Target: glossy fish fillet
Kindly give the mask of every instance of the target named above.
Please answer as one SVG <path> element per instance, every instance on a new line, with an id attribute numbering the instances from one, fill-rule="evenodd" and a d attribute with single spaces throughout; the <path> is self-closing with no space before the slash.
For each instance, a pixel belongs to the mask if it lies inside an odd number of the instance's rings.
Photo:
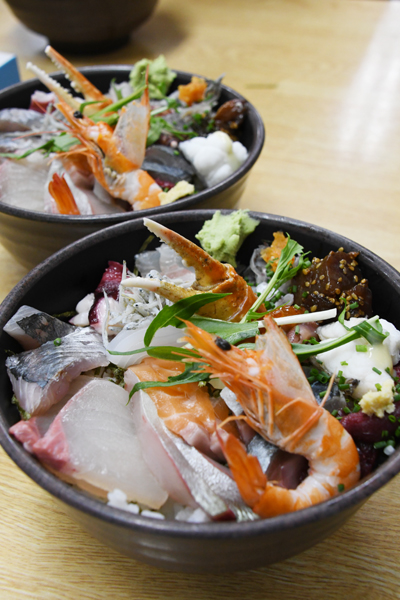
<path id="1" fill-rule="evenodd" d="M 83 372 L 95 368 L 108 365 L 107 353 L 102 344 L 100 336 L 90 329 L 78 329 L 61 339 L 60 346 L 53 341 L 46 342 L 36 349 L 6 358 L 6 365 L 15 395 L 22 409 L 32 416 L 44 413 L 51 406 L 60 400 L 67 393 L 71 381 Z"/>
<path id="2" fill-rule="evenodd" d="M 24 304 L 7 323 L 4 328 L 6 332 L 20 343 L 25 350 L 36 348 L 46 342 L 61 338 L 73 332 L 76 328 L 73 326 L 45 313 Z"/>
<path id="3" fill-rule="evenodd" d="M 119 386 L 104 379 L 94 379 L 72 397 L 56 417 L 44 437 L 32 445 L 32 450 L 40 460 L 74 480 L 78 485 L 83 482 L 106 492 L 111 491 L 116 488 L 122 490 L 130 500 L 142 503 L 152 508 L 160 508 L 167 499 L 167 493 L 160 486 L 144 461 L 128 403 L 129 394 Z"/>
<path id="4" fill-rule="evenodd" d="M 200 507 L 214 520 L 236 519 L 241 520 L 252 520 L 258 517 L 242 502 L 236 485 L 226 469 L 206 457 L 200 452 L 187 444 L 178 436 L 169 431 L 157 413 L 157 409 L 148 394 L 143 391 L 138 391 L 130 402 L 139 438 L 141 442 L 144 459 L 162 487 L 167 490 L 171 497 L 182 504 L 194 507 Z"/>
<path id="5" fill-rule="evenodd" d="M 196 383 L 189 383 L 171 387 L 148 388 L 147 392 L 157 408 L 158 414 L 163 420 L 168 429 L 174 433 L 179 435 L 189 444 L 212 458 L 224 459 L 220 444 L 216 432 L 217 424 L 230 415 L 227 408 L 224 414 L 217 416 L 207 390 Z M 125 375 L 125 380 L 129 391 L 137 381 L 161 381 L 166 382 L 169 376 L 176 376 L 182 373 L 185 367 L 183 363 L 146 357 L 140 364 L 130 366 Z"/>

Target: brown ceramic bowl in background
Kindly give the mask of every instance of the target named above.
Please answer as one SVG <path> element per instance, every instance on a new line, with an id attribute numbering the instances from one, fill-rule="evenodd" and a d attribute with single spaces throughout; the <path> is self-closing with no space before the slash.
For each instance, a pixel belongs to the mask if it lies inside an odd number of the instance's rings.
<path id="1" fill-rule="evenodd" d="M 49 38 L 51 45 L 61 52 L 80 53 L 103 53 L 121 46 L 128 42 L 131 33 L 141 25 L 152 13 L 158 0 L 5 0 L 8 5 L 17 18 L 28 28 Z"/>
<path id="2" fill-rule="evenodd" d="M 0 241 L 9 252 L 24 266 L 31 268 L 61 248 L 84 236 L 111 225 L 141 217 L 154 217 L 158 214 L 200 206 L 204 207 L 231 208 L 235 206 L 244 190 L 246 180 L 263 147 L 265 134 L 261 117 L 253 105 L 248 102 L 248 109 L 241 131 L 240 140 L 248 150 L 248 157 L 238 170 L 219 184 L 165 206 L 138 211 L 111 214 L 83 216 L 58 215 L 26 210 L 0 202 Z M 0 109 L 11 107 L 28 108 L 32 92 L 37 89 L 46 90 L 36 78 L 10 87 L 0 92 Z M 80 70 L 102 92 L 108 91 L 112 78 L 118 82 L 127 81 L 132 67 L 116 65 L 112 66 L 87 67 Z M 232 99 L 244 99 L 240 94 L 223 84 L 220 99 L 220 104 Z M 171 91 L 181 84 L 190 82 L 192 74 L 176 71 L 177 76 L 171 87 Z M 65 88 L 69 83 L 60 73 L 54 76 Z"/>
<path id="3" fill-rule="evenodd" d="M 398 449 L 374 472 L 351 489 L 325 502 L 294 513 L 248 523 L 218 522 L 201 524 L 151 519 L 116 509 L 59 479 L 48 471 L 13 438 L 8 433 L 9 427 L 19 420 L 18 412 L 11 402 L 12 393 L 3 358 L 0 364 L 0 443 L 13 460 L 26 474 L 58 500 L 68 514 L 94 536 L 124 554 L 153 565 L 179 571 L 206 572 L 252 569 L 286 559 L 305 550 L 334 532 L 352 516 L 372 494 L 384 485 L 400 471 L 400 453 Z M 148 236 L 148 231 L 138 219 L 96 233 L 62 250 L 31 271 L 15 288 L 3 302 L 0 311 L 0 349 L 19 351 L 18 344 L 3 332 L 4 325 L 22 304 L 26 304 L 53 314 L 71 310 L 82 297 L 95 289 L 109 260 L 126 261 L 129 268 L 133 268 L 134 256 Z M 360 252 L 359 263 L 372 291 L 374 312 L 400 328 L 400 274 L 371 252 L 344 237 L 316 226 L 286 218 L 259 213 L 249 213 L 262 222 L 239 249 L 238 261 L 247 265 L 254 248 L 266 240 L 271 240 L 273 231 L 284 230 L 314 255 L 322 258 L 330 251 L 342 247 L 347 251 Z M 195 210 L 158 215 L 156 220 L 195 241 L 195 235 L 214 211 Z M 159 244 L 153 241 L 152 248 Z M 352 540 L 347 542 L 351 549 Z"/>

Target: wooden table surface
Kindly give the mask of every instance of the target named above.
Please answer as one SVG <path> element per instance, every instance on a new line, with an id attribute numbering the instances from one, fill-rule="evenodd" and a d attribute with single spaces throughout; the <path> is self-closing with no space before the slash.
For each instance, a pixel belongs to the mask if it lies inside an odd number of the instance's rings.
<path id="1" fill-rule="evenodd" d="M 172 0 L 161 0 L 153 17 L 139 30 L 126 47 L 107 55 L 74 58 L 76 66 L 99 63 L 132 63 L 139 59 L 164 53 L 171 67 L 215 77 L 226 72 L 225 82 L 245 95 L 261 112 L 267 131 L 265 148 L 250 177 L 240 206 L 294 217 L 324 226 L 358 241 L 400 269 L 399 219 L 400 215 L 400 3 L 356 0 Z M 400 598 L 399 546 L 400 477 L 375 494 L 337 534 L 298 556 L 273 566 L 238 574 L 205 576 L 165 572 L 124 557 L 102 545 L 69 520 L 51 497 L 25 476 L 1 450 L 0 461 L 0 600 L 39 599 L 49 600 L 158 599 L 270 599 L 323 600 L 346 598 L 367 600 Z M 0 0 L 0 50 L 17 54 L 22 79 L 30 77 L 24 66 L 28 59 L 51 72 L 52 67 L 43 54 L 45 39 L 25 29 Z M 0 297 L 4 297 L 26 272 L 0 246 Z"/>

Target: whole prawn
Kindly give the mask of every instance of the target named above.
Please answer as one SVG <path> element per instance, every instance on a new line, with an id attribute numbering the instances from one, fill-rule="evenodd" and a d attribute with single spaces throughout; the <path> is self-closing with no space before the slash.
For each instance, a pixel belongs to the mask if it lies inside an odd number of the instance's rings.
<path id="1" fill-rule="evenodd" d="M 358 452 L 353 440 L 337 419 L 316 402 L 310 386 L 298 361 L 286 337 L 270 316 L 265 319 L 266 333 L 257 339 L 255 350 L 242 350 L 235 347 L 223 351 L 212 336 L 188 322 L 188 334 L 185 338 L 201 356 L 205 363 L 204 370 L 221 379 L 236 395 L 244 410 L 246 422 L 268 441 L 289 452 L 305 456 L 309 462 L 308 477 L 295 489 L 287 489 L 276 485 L 266 477 L 257 458 L 247 454 L 242 444 L 231 435 L 220 440 L 226 458 L 244 500 L 259 516 L 266 518 L 302 509 L 326 500 L 351 487 L 358 481 L 360 472 Z"/>

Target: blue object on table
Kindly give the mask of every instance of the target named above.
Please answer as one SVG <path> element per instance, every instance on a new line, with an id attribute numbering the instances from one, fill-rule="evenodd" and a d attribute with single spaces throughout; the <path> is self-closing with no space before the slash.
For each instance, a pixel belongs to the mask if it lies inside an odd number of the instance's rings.
<path id="1" fill-rule="evenodd" d="M 19 82 L 20 80 L 18 68 L 16 58 L 13 54 L 0 52 L 0 89 L 10 86 Z"/>

